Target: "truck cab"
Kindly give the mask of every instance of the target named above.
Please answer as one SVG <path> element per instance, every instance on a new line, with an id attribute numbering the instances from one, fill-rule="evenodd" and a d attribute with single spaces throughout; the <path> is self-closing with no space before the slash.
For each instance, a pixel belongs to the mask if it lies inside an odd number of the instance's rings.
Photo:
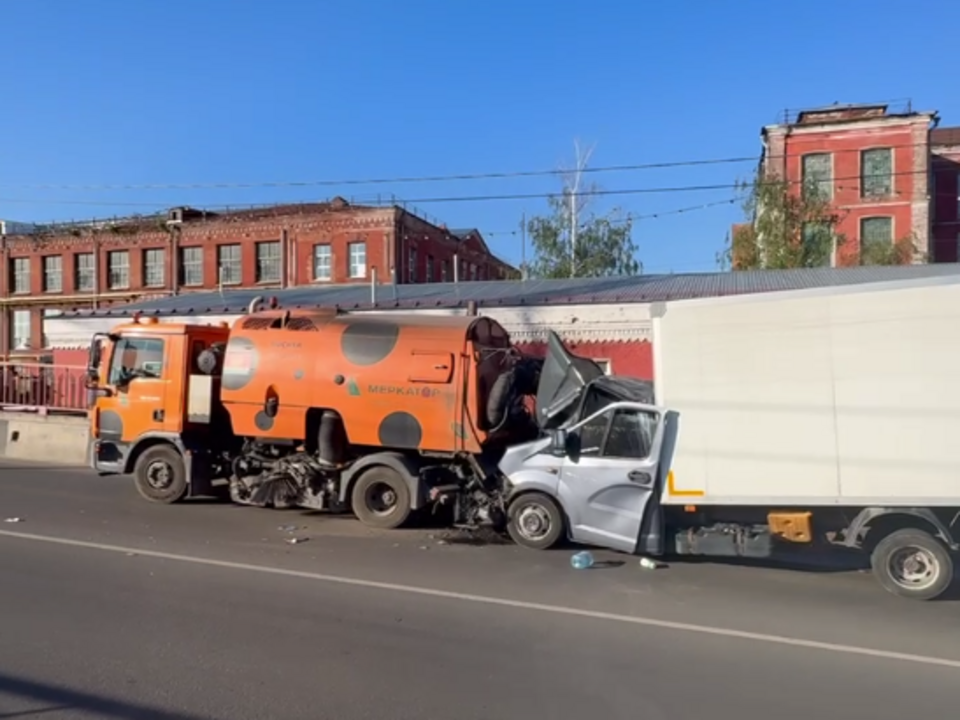
<path id="1" fill-rule="evenodd" d="M 109 333 L 98 333 L 92 338 L 87 373 L 87 388 L 95 396 L 90 409 L 91 467 L 102 474 L 125 474 L 133 472 L 139 463 L 154 460 L 149 474 L 156 482 L 153 492 L 161 496 L 166 488 L 181 487 L 182 483 L 170 483 L 170 472 L 183 471 L 181 463 L 165 463 L 163 459 L 172 450 L 189 459 L 194 449 L 208 445 L 210 432 L 218 415 L 215 392 L 220 368 L 210 366 L 211 351 L 225 344 L 229 332 L 226 326 L 161 323 L 154 318 L 142 320 L 136 315 L 132 322 L 117 327 Z M 206 358 L 207 367 L 200 368 Z"/>
<path id="2" fill-rule="evenodd" d="M 635 553 L 663 554 L 663 537 L 660 498 L 664 482 L 663 468 L 668 466 L 665 439 L 675 425 L 672 414 L 654 405 L 653 384 L 627 377 L 608 377 L 595 361 L 570 354 L 554 332 L 548 334 L 548 351 L 541 372 L 537 395 L 537 419 L 543 434 L 536 440 L 510 447 L 498 464 L 509 484 L 507 531 L 517 544 L 534 549 L 547 549 L 563 539 Z"/>

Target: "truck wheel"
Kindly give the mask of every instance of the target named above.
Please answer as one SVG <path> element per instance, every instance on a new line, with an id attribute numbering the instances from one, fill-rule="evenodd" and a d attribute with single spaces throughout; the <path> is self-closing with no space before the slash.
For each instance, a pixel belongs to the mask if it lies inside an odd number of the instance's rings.
<path id="1" fill-rule="evenodd" d="M 182 455 L 171 445 L 155 445 L 144 451 L 137 459 L 134 470 L 135 485 L 140 495 L 149 501 L 166 504 L 172 504 L 178 502 L 184 498 L 188 490 L 185 464 Z"/>
<path id="2" fill-rule="evenodd" d="M 519 497 L 509 505 L 507 531 L 511 538 L 516 544 L 530 549 L 545 550 L 554 546 L 561 538 L 564 528 L 563 515 L 553 499 L 543 493 L 530 493 Z"/>
<path id="3" fill-rule="evenodd" d="M 408 519 L 412 513 L 410 491 L 405 479 L 397 472 L 391 468 L 379 465 L 363 472 L 353 486 L 351 498 L 352 509 L 357 518 L 365 525 L 380 529 L 395 529 L 401 527 Z"/>
<path id="4" fill-rule="evenodd" d="M 871 567 L 879 583 L 888 591 L 900 597 L 921 600 L 933 600 L 948 590 L 952 584 L 954 573 L 954 562 L 951 553 L 941 542 L 929 533 L 915 529 L 900 529 L 888 535 L 878 542 L 871 555 Z"/>

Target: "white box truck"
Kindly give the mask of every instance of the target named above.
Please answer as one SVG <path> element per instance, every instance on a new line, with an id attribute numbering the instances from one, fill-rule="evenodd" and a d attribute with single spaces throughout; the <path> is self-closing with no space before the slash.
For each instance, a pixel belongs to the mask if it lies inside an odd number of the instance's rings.
<path id="1" fill-rule="evenodd" d="M 868 553 L 875 576 L 886 590 L 906 598 L 933 599 L 947 591 L 953 581 L 960 525 L 960 276 L 669 302 L 653 306 L 654 383 L 605 376 L 594 362 L 570 355 L 552 335 L 538 395 L 538 415 L 546 437 L 508 450 L 499 466 L 508 479 L 508 531 L 517 543 L 534 548 L 548 548 L 563 538 L 624 551 L 658 555 L 694 555 L 773 558 L 786 548 L 847 548 Z"/>

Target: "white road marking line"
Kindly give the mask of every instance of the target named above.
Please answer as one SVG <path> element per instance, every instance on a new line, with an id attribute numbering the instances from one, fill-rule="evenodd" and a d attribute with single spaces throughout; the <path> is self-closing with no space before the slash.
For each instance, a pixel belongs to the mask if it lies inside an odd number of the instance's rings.
<path id="1" fill-rule="evenodd" d="M 0 536 L 66 546 L 97 550 L 126 555 L 130 554 L 192 564 L 283 576 L 343 585 L 381 590 L 555 614 L 723 637 L 739 639 L 860 656 L 960 669 L 960 660 L 920 655 L 753 632 L 638 616 L 634 616 L 490 596 L 486 596 L 385 582 L 206 558 L 36 534 L 0 530 Z"/>

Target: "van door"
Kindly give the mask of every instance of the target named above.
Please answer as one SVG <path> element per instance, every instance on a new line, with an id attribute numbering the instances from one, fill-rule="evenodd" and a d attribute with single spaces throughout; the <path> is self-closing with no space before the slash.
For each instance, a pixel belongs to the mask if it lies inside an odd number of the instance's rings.
<path id="1" fill-rule="evenodd" d="M 568 516 L 572 540 L 631 553 L 636 551 L 644 518 L 660 485 L 660 461 L 664 430 L 664 412 L 657 407 L 635 403 L 618 402 L 610 405 L 570 428 L 567 434 L 567 454 L 560 468 L 559 497 Z"/>

